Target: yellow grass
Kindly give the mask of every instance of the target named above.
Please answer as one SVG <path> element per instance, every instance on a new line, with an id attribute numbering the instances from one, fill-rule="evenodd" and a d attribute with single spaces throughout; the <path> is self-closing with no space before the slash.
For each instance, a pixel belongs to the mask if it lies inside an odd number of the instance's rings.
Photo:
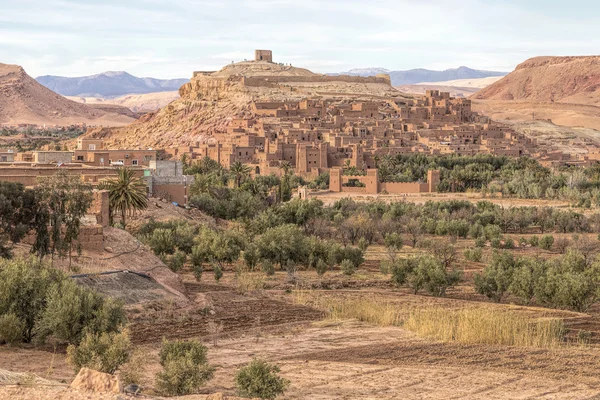
<path id="1" fill-rule="evenodd" d="M 407 309 L 393 303 L 379 300 L 374 297 L 368 298 L 338 299 L 326 296 L 322 296 L 306 291 L 295 291 L 294 296 L 297 303 L 311 306 L 327 312 L 330 320 L 353 319 L 380 326 L 401 326 L 423 337 L 429 337 L 441 341 L 471 344 L 505 345 L 523 347 L 550 348 L 561 345 L 564 341 L 565 328 L 562 320 L 557 318 L 533 318 L 516 311 L 495 309 L 491 307 L 469 307 L 453 309 L 437 305 Z"/>
<path id="2" fill-rule="evenodd" d="M 236 276 L 235 285 L 236 283 L 236 290 L 241 294 L 245 294 L 249 292 L 262 290 L 265 286 L 265 278 L 264 273 L 257 272 L 253 272 L 239 271 Z"/>
<path id="3" fill-rule="evenodd" d="M 475 343 L 481 344 L 547 348 L 559 346 L 563 341 L 565 331 L 563 321 L 556 318 L 544 318 L 534 319 L 514 311 L 485 308 L 466 308 L 455 310 L 449 310 L 442 307 L 433 307 L 429 308 L 412 310 L 404 321 L 403 326 L 421 336 L 430 337 L 443 341 L 471 344 Z"/>

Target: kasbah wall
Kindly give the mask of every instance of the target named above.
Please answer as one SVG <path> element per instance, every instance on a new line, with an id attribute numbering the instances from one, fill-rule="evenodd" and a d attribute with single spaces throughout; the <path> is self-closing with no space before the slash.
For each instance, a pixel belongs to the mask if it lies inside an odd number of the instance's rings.
<path id="1" fill-rule="evenodd" d="M 332 168 L 330 171 L 330 191 L 335 192 L 354 193 L 377 194 L 383 192 L 390 194 L 421 193 L 430 193 L 437 192 L 437 188 L 440 182 L 440 170 L 428 170 L 427 183 L 412 182 L 408 183 L 402 182 L 379 182 L 378 169 L 367 169 L 367 176 L 344 176 L 341 168 Z M 357 180 L 366 186 L 363 187 L 355 187 L 343 186 L 351 180 Z"/>

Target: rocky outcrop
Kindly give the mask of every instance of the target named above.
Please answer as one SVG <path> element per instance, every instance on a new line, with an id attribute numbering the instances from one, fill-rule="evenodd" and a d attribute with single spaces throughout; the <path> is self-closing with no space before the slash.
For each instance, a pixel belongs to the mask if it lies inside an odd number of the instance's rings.
<path id="1" fill-rule="evenodd" d="M 475 94 L 473 99 L 494 100 L 523 100 L 541 102 L 554 102 L 593 105 L 600 105 L 600 56 L 583 56 L 581 57 L 538 57 L 530 59 L 518 65 L 514 71 L 502 79 Z"/>
<path id="2" fill-rule="evenodd" d="M 112 393 L 119 394 L 121 391 L 121 386 L 118 377 L 86 368 L 82 368 L 71 384 L 70 388 L 83 392 L 106 393 Z"/>

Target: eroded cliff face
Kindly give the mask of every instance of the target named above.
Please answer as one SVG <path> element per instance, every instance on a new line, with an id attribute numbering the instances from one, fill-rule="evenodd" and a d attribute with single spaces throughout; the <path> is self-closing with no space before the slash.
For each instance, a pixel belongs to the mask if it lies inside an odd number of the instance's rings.
<path id="1" fill-rule="evenodd" d="M 522 100 L 542 102 L 553 102 L 595 105 L 600 105 L 600 56 L 586 56 L 582 57 L 538 57 L 530 59 L 522 63 L 511 73 L 497 82 L 478 92 L 474 97 L 475 99 L 492 100 Z"/>

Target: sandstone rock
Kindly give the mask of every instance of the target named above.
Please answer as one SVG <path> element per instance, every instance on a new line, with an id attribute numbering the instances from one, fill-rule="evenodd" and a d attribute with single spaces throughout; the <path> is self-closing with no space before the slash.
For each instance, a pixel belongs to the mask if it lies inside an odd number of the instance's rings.
<path id="1" fill-rule="evenodd" d="M 81 391 L 104 393 L 112 393 L 119 394 L 121 391 L 121 386 L 117 377 L 109 374 L 100 372 L 86 368 L 82 368 L 74 380 L 71 384 L 71 388 Z"/>

